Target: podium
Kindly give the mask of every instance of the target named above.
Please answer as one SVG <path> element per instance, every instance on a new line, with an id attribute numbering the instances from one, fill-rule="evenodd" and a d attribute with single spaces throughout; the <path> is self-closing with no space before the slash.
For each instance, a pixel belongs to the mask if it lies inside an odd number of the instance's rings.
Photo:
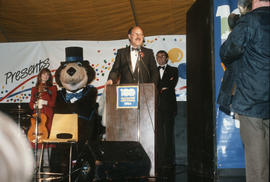
<path id="1" fill-rule="evenodd" d="M 150 176 L 155 176 L 155 135 L 156 113 L 156 103 L 157 97 L 155 84 L 151 83 L 141 83 L 139 84 L 131 84 L 111 85 L 107 86 L 106 91 L 106 141 L 135 141 L 140 143 L 147 154 L 151 162 Z M 138 86 L 138 108 L 117 108 L 117 88 L 120 86 Z"/>

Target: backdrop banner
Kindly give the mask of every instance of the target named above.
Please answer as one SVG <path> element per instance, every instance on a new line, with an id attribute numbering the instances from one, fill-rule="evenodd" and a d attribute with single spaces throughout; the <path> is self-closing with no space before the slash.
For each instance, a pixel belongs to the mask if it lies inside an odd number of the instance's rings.
<path id="1" fill-rule="evenodd" d="M 105 41 L 45 41 L 31 42 L 9 43 L 0 43 L 0 59 L 1 63 L 0 72 L 0 80 L 1 86 L 0 103 L 26 103 L 30 101 L 30 96 L 31 88 L 36 84 L 36 76 L 42 68 L 48 68 L 53 72 L 53 76 L 60 63 L 65 61 L 65 47 L 78 46 L 83 47 L 83 52 L 84 60 L 88 60 L 96 72 L 96 79 L 91 84 L 97 87 L 99 95 L 101 95 L 110 70 L 111 70 L 118 49 L 129 45 L 129 42 L 126 38 L 125 40 Z M 154 55 L 159 50 L 164 50 L 168 52 L 169 56 L 169 64 L 179 68 L 179 80 L 176 87 L 177 101 L 186 101 L 186 35 L 166 35 L 162 36 L 155 36 L 145 37 L 145 47 L 154 49 Z"/>
<path id="2" fill-rule="evenodd" d="M 217 168 L 245 168 L 244 155 L 243 145 L 240 136 L 240 129 L 239 131 L 240 124 L 239 120 L 236 120 L 219 110 L 219 106 L 220 105 L 216 104 L 216 126 L 217 158 Z M 226 40 L 230 32 L 230 30 L 227 21 L 229 14 L 233 12 L 234 13 L 239 14 L 239 10 L 237 8 L 237 0 L 221 0 L 217 1 L 214 1 L 214 35 L 215 57 L 215 68 L 216 97 L 217 99 L 224 71 L 226 68 L 222 64 L 219 56 L 219 52 L 221 44 Z"/>

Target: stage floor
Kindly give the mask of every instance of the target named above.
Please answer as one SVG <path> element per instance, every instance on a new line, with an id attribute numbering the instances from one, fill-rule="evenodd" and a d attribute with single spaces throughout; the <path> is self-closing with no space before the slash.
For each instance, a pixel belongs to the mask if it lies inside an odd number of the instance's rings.
<path id="1" fill-rule="evenodd" d="M 214 179 L 209 177 L 204 177 L 192 175 L 188 174 L 187 170 L 187 166 L 176 166 L 175 169 L 170 169 L 166 170 L 161 174 L 159 174 L 159 176 L 149 178 L 129 179 L 117 179 L 111 180 L 113 179 L 103 180 L 93 180 L 93 182 L 245 182 L 245 176 L 219 176 Z M 59 182 L 64 180 L 49 180 L 51 181 L 55 181 Z M 35 182 L 35 180 L 32 181 Z M 48 180 L 43 180 L 46 181 Z"/>
<path id="2" fill-rule="evenodd" d="M 176 165 L 175 170 L 171 170 L 164 173 L 156 178 L 156 181 L 159 182 L 245 182 L 245 176 L 219 176 L 214 179 L 215 178 L 198 176 L 188 174 L 187 170 L 187 166 L 177 166 Z"/>

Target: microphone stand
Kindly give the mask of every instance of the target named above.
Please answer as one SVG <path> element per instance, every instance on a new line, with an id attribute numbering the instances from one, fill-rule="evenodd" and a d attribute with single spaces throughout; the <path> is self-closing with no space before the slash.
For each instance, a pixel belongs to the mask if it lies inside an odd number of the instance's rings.
<path id="1" fill-rule="evenodd" d="M 137 139 L 139 143 L 140 141 L 140 72 L 141 56 L 141 51 L 139 47 L 138 50 L 138 55 L 137 62 L 138 66 L 138 70 L 137 74 L 138 72 L 137 78 L 138 76 L 138 91 L 139 89 L 138 96 L 138 101 L 137 116 Z"/>
<path id="2" fill-rule="evenodd" d="M 35 138 L 34 151 L 35 163 L 36 167 L 35 165 L 35 171 L 34 176 L 35 174 L 35 182 L 37 182 L 38 176 L 38 171 L 39 171 L 37 163 L 38 159 L 37 153 L 38 147 L 38 129 L 39 113 L 39 109 L 37 105 L 35 109 L 36 115 L 35 121 L 36 119 L 35 126 Z M 37 101 L 38 101 L 41 93 L 38 93 L 37 97 Z"/>
<path id="3" fill-rule="evenodd" d="M 35 174 L 35 181 L 37 181 L 38 174 L 38 170 L 37 167 L 38 169 L 37 165 L 38 167 L 37 163 L 38 159 L 37 155 L 38 141 L 38 135 L 37 137 L 38 133 L 38 112 L 37 110 L 39 109 L 36 109 L 36 116 L 35 120 L 36 118 L 35 129 L 35 142 L 34 149 L 35 163 L 36 167 L 35 171 L 36 169 Z"/>
<path id="4" fill-rule="evenodd" d="M 20 129 L 21 127 L 21 112 L 20 114 L 21 107 L 21 103 L 19 103 L 18 106 L 18 125 Z"/>

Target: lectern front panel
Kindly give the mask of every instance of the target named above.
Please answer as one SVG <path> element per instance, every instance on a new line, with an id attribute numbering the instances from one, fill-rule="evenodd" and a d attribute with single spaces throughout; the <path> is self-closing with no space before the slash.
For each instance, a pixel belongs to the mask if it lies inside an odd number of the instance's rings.
<path id="1" fill-rule="evenodd" d="M 116 105 L 117 103 L 117 85 L 107 86 L 106 91 L 106 141 L 135 141 L 140 142 L 149 157 L 151 161 L 151 166 L 150 175 L 153 176 L 155 175 L 155 134 L 156 108 L 156 88 L 154 84 L 150 83 L 144 84 L 139 84 L 139 91 L 138 108 L 123 108 L 117 109 Z M 120 86 L 134 86 L 134 84 L 124 84 Z"/>

